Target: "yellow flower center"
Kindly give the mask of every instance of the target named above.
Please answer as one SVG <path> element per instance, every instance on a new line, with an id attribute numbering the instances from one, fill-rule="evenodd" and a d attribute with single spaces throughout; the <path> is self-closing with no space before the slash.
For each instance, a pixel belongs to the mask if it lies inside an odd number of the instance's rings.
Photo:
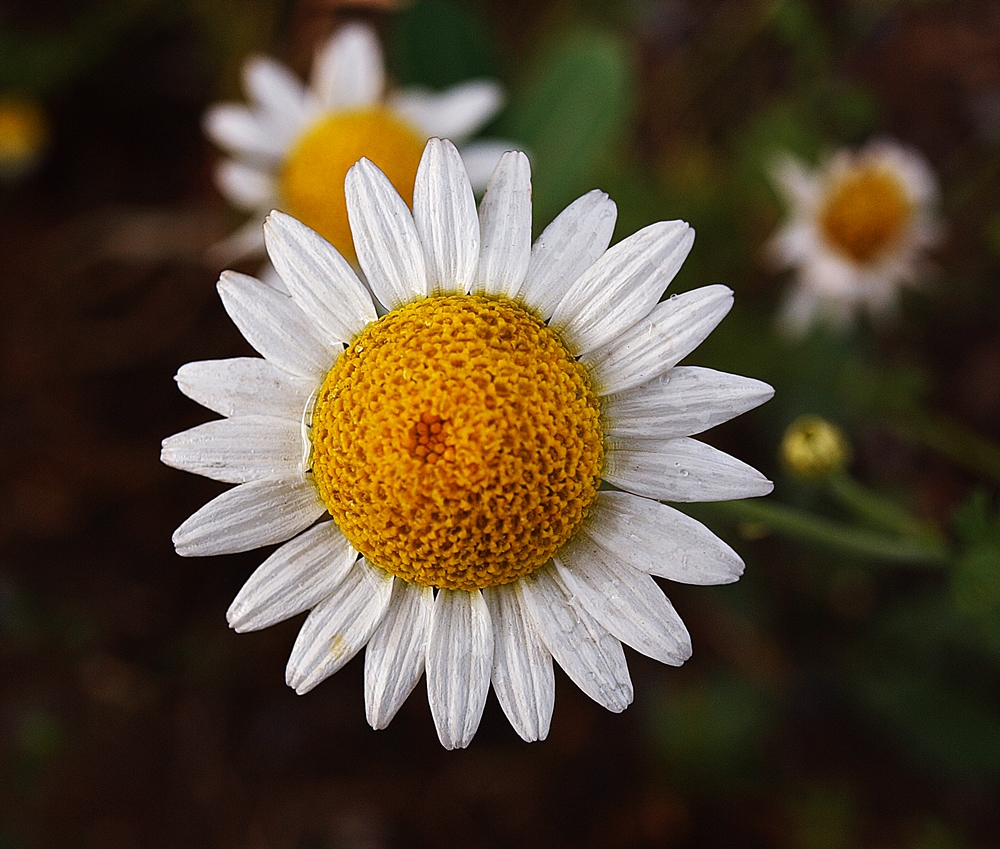
<path id="1" fill-rule="evenodd" d="M 412 205 L 413 186 L 425 139 L 415 130 L 387 110 L 376 107 L 330 114 L 324 117 L 304 133 L 287 157 L 280 177 L 281 191 L 286 210 L 326 238 L 347 258 L 354 261 L 356 256 L 348 220 L 344 187 L 346 173 L 361 157 L 367 157 L 383 171 L 408 204 Z"/>
<path id="2" fill-rule="evenodd" d="M 603 451 L 598 404 L 585 371 L 546 325 L 512 301 L 474 296 L 452 296 L 417 300 L 370 324 L 337 360 L 319 392 L 312 419 L 313 473 L 323 500 L 344 534 L 371 562 L 408 581 L 435 587 L 468 590 L 511 582 L 544 564 L 578 529 L 599 488 Z"/>
<path id="3" fill-rule="evenodd" d="M 904 186 L 896 175 L 884 167 L 866 165 L 853 171 L 833 186 L 819 214 L 820 230 L 830 245 L 857 263 L 867 263 L 879 257 L 899 239 L 910 221 L 913 205 Z"/>

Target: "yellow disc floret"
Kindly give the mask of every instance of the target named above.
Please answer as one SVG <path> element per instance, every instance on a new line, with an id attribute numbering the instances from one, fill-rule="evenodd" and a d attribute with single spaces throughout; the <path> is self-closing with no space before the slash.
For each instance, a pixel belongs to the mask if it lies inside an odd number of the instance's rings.
<path id="1" fill-rule="evenodd" d="M 321 234 L 345 256 L 353 260 L 355 253 L 349 224 L 343 187 L 347 172 L 361 157 L 367 157 L 383 171 L 408 204 L 412 205 L 413 186 L 425 139 L 415 130 L 385 109 L 377 107 L 329 114 L 321 119 L 302 136 L 286 158 L 280 177 L 281 194 L 287 211 Z"/>
<path id="2" fill-rule="evenodd" d="M 542 322 L 511 301 L 474 296 L 453 296 L 419 300 L 392 312 L 367 327 L 339 357 L 320 390 L 312 419 L 313 471 L 321 496 L 340 528 L 356 548 L 373 563 L 408 581 L 440 588 L 469 590 L 511 582 L 544 564 L 578 530 L 599 487 L 603 453 L 598 404 L 583 367 L 572 358 L 556 335 Z"/>
<path id="3" fill-rule="evenodd" d="M 855 170 L 840 179 L 832 188 L 820 211 L 819 220 L 821 232 L 830 245 L 857 263 L 867 263 L 877 258 L 896 243 L 908 225 L 913 211 L 913 205 L 904 186 L 896 175 L 884 167 L 866 165 Z"/>

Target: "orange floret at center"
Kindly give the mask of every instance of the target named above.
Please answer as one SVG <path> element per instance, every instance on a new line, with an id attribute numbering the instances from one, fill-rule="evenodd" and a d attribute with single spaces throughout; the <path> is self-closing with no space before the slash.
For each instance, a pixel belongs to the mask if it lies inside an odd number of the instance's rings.
<path id="1" fill-rule="evenodd" d="M 426 298 L 397 309 L 368 326 L 339 357 L 320 390 L 312 419 L 312 468 L 321 496 L 341 530 L 369 561 L 407 581 L 440 588 L 469 590 L 508 583 L 542 566 L 580 527 L 599 487 L 603 453 L 599 406 L 584 368 L 571 357 L 557 336 L 541 321 L 511 301 L 472 296 Z"/>
<path id="2" fill-rule="evenodd" d="M 856 262 L 864 264 L 877 260 L 897 243 L 909 224 L 913 213 L 913 205 L 901 180 L 890 170 L 867 164 L 846 175 L 832 188 L 820 211 L 819 218 L 820 232 L 835 249 Z"/>

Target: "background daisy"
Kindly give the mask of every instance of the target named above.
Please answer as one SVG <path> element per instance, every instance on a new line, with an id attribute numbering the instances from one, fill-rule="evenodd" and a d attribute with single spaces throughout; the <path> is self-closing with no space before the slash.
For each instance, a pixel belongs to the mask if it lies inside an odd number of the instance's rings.
<path id="1" fill-rule="evenodd" d="M 216 167 L 216 183 L 232 204 L 253 214 L 247 224 L 215 248 L 217 256 L 225 262 L 264 252 L 261 223 L 266 213 L 274 207 L 293 214 L 327 238 L 350 260 L 355 260 L 342 186 L 348 169 L 363 155 L 378 165 L 410 203 L 414 177 L 425 140 L 432 136 L 448 137 L 460 145 L 474 186 L 481 191 L 501 154 L 511 145 L 493 141 L 465 142 L 496 115 L 504 103 L 500 85 L 484 80 L 470 81 L 439 93 L 417 88 L 388 90 L 382 53 L 374 30 L 363 24 L 353 22 L 338 29 L 316 55 L 309 85 L 305 87 L 289 69 L 272 59 L 256 56 L 244 65 L 244 84 L 251 103 L 247 106 L 229 103 L 213 106 L 204 117 L 205 132 L 232 157 Z"/>
<path id="2" fill-rule="evenodd" d="M 858 311 L 865 310 L 880 318 L 895 308 L 899 286 L 917 283 L 923 270 L 925 252 L 939 240 L 936 179 L 925 159 L 915 151 L 888 140 L 876 140 L 857 151 L 841 150 L 813 171 L 786 153 L 773 168 L 773 180 L 789 206 L 788 219 L 767 245 L 767 252 L 775 267 L 794 269 L 795 283 L 787 297 L 782 316 L 783 327 L 795 335 L 803 334 L 817 318 L 839 326 L 847 325 Z"/>

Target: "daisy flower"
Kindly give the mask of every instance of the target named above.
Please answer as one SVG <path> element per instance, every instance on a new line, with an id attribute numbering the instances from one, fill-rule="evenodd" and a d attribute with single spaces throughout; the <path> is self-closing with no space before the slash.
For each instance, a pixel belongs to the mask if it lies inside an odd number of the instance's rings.
<path id="1" fill-rule="evenodd" d="M 530 168 L 524 153 L 506 152 L 493 173 L 478 211 L 459 151 L 449 142 L 431 139 L 424 150 L 413 189 L 413 212 L 374 163 L 362 158 L 346 177 L 347 208 L 359 262 L 374 295 L 388 311 L 382 318 L 352 267 L 330 244 L 293 217 L 273 211 L 264 224 L 266 248 L 288 294 L 245 275 L 224 271 L 218 289 L 231 318 L 262 357 L 190 363 L 176 377 L 182 392 L 225 417 L 165 439 L 161 459 L 172 466 L 236 485 L 195 513 L 172 536 L 179 555 L 215 555 L 283 543 L 252 575 L 227 612 L 236 631 L 257 630 L 310 609 L 286 665 L 286 682 L 300 694 L 313 688 L 365 647 L 365 711 L 373 728 L 385 727 L 425 672 L 431 714 L 444 747 L 466 747 L 478 726 L 490 683 L 514 728 L 526 741 L 545 738 L 554 702 L 553 658 L 585 693 L 613 712 L 624 710 L 634 696 L 621 644 L 675 666 L 692 652 L 687 630 L 652 575 L 699 585 L 732 582 L 742 573 L 742 560 L 707 528 L 659 500 L 700 501 L 764 495 L 773 485 L 748 465 L 690 436 L 765 402 L 773 390 L 757 380 L 676 364 L 699 344 L 731 308 L 732 292 L 717 284 L 658 301 L 693 245 L 693 230 L 682 221 L 658 222 L 607 249 L 616 219 L 616 204 L 596 190 L 575 201 L 531 244 Z"/>
<path id="2" fill-rule="evenodd" d="M 254 57 L 244 66 L 244 84 L 251 104 L 221 103 L 207 110 L 204 123 L 207 134 L 233 157 L 220 163 L 214 176 L 222 193 L 233 205 L 252 214 L 248 223 L 215 248 L 226 262 L 264 253 L 261 223 L 267 212 L 276 207 L 291 214 L 322 235 L 353 263 L 355 257 L 342 187 L 347 170 L 363 156 L 377 164 L 404 198 L 411 203 L 415 173 L 426 140 L 435 135 L 462 143 L 495 116 L 502 104 L 502 89 L 492 81 L 470 81 L 437 94 L 421 89 L 387 90 L 382 54 L 374 31 L 366 25 L 355 23 L 341 27 L 317 54 L 310 84 L 305 87 L 291 70 L 270 58 Z M 476 189 L 481 191 L 501 154 L 511 146 L 498 142 L 481 141 L 462 146 L 463 157 Z"/>
<path id="3" fill-rule="evenodd" d="M 880 318 L 893 310 L 899 286 L 919 281 L 924 252 L 938 241 L 940 229 L 936 213 L 937 185 L 928 163 L 916 152 L 887 140 L 878 140 L 855 152 L 841 150 L 813 172 L 789 155 L 782 156 L 773 170 L 774 181 L 790 207 L 789 221 L 771 238 L 766 250 L 775 267 L 796 269 L 796 283 L 785 303 L 782 324 L 794 335 L 802 335 L 815 320 L 825 320 L 837 326 L 847 325 L 861 308 Z"/>

